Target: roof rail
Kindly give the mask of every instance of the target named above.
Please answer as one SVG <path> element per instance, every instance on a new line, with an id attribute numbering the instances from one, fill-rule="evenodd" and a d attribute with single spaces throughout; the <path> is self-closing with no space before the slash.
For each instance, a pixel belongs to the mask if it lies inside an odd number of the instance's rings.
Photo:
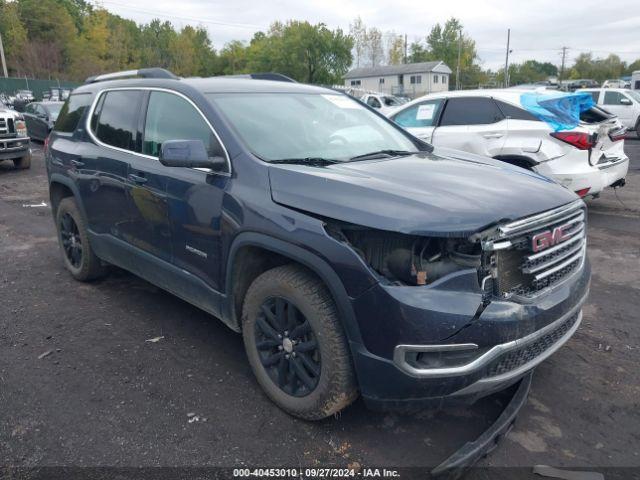
<path id="1" fill-rule="evenodd" d="M 162 79 L 180 79 L 178 77 L 168 70 L 161 68 L 144 68 L 142 69 L 116 72 L 89 77 L 85 80 L 85 84 L 95 83 L 97 82 L 135 77 Z"/>
<path id="2" fill-rule="evenodd" d="M 266 72 L 262 73 L 252 73 L 244 74 L 228 75 L 225 77 L 234 78 L 248 78 L 260 80 L 280 81 L 285 82 L 298 83 L 297 81 L 283 74 L 272 72 Z"/>

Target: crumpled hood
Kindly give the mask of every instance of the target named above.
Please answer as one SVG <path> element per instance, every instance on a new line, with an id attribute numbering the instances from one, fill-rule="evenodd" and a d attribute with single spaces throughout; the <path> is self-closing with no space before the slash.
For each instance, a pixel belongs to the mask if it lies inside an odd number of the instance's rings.
<path id="1" fill-rule="evenodd" d="M 333 219 L 378 229 L 421 235 L 465 237 L 497 222 L 517 219 L 572 202 L 578 198 L 575 194 L 545 177 L 489 158 L 447 149 L 435 149 L 433 153 L 396 158 L 364 161 L 318 167 L 299 165 L 271 164 L 269 170 L 273 201 L 283 205 Z"/>

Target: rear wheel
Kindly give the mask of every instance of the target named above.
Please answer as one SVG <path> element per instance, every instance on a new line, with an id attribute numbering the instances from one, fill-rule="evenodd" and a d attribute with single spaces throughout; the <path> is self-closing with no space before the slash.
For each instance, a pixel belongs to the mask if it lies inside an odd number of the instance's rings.
<path id="1" fill-rule="evenodd" d="M 357 396 L 356 381 L 347 344 L 332 297 L 323 283 L 304 268 L 293 265 L 285 265 L 265 272 L 254 281 L 246 294 L 243 310 L 243 337 L 248 358 L 258 382 L 273 402 L 290 414 L 308 420 L 318 420 L 334 414 L 349 405 Z"/>
<path id="2" fill-rule="evenodd" d="M 73 197 L 68 197 L 61 200 L 56 213 L 56 225 L 58 232 L 58 238 L 62 253 L 65 266 L 76 280 L 87 281 L 98 278 L 106 273 L 106 268 L 92 250 L 89 240 L 86 224 Z"/>
<path id="3" fill-rule="evenodd" d="M 19 169 L 26 169 L 30 168 L 31 162 L 31 156 L 32 155 L 28 154 L 20 158 L 16 159 L 13 160 L 14 164 L 15 167 Z"/>

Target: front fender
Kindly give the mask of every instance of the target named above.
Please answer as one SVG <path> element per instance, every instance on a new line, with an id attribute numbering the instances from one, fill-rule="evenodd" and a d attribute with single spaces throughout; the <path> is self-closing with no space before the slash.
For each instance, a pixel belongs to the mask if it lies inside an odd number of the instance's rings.
<path id="1" fill-rule="evenodd" d="M 229 251 L 225 279 L 226 303 L 223 307 L 226 317 L 237 324 L 234 307 L 233 291 L 231 287 L 234 271 L 234 262 L 237 252 L 243 247 L 250 246 L 263 248 L 288 258 L 305 266 L 319 277 L 325 284 L 329 290 L 336 304 L 341 321 L 349 342 L 363 343 L 348 294 L 342 282 L 334 270 L 326 261 L 309 251 L 285 241 L 268 235 L 256 232 L 244 232 L 236 236 Z"/>

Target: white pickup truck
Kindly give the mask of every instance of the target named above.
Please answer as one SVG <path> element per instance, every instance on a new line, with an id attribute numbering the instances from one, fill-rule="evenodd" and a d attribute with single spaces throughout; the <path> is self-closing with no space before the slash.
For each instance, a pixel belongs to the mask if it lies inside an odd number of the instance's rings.
<path id="1" fill-rule="evenodd" d="M 0 161 L 7 160 L 12 160 L 16 168 L 26 169 L 30 167 L 31 161 L 30 141 L 27 131 L 26 124 L 22 115 L 0 103 Z"/>
<path id="2" fill-rule="evenodd" d="M 596 104 L 604 109 L 617 116 L 620 121 L 628 130 L 633 131 L 640 137 L 640 91 L 617 88 L 597 88 L 593 89 L 578 90 L 578 92 L 586 92 L 591 94 Z"/>

